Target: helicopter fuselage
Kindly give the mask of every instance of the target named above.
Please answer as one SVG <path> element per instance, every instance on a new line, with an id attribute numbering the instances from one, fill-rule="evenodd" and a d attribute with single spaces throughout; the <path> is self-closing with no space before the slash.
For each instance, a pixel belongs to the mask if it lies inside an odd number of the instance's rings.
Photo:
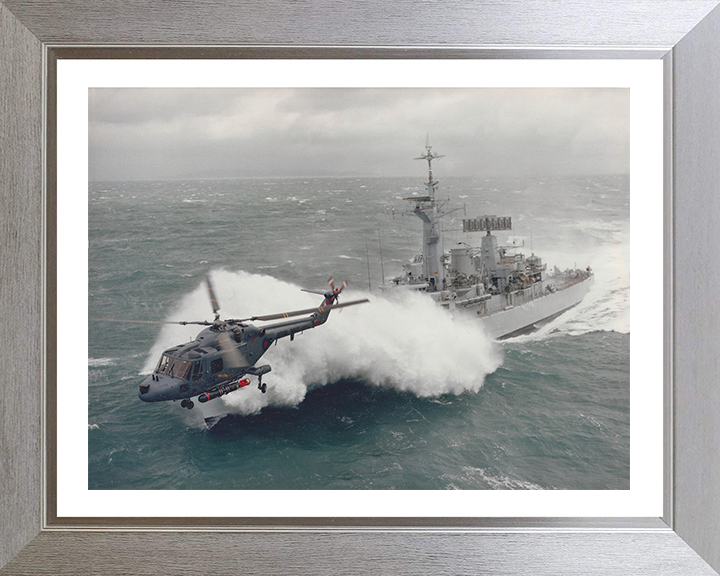
<path id="1" fill-rule="evenodd" d="M 201 394 L 224 390 L 223 386 L 237 382 L 246 374 L 259 376 L 270 371 L 270 366 L 254 367 L 258 361 L 275 341 L 288 336 L 292 339 L 296 333 L 319 326 L 327 320 L 330 310 L 324 310 L 323 306 L 333 304 L 326 301 L 311 316 L 277 323 L 260 328 L 254 325 L 232 320 L 216 323 L 200 332 L 193 341 L 167 349 L 162 355 L 154 371 L 140 384 L 138 394 L 140 399 L 147 402 L 190 399 Z"/>

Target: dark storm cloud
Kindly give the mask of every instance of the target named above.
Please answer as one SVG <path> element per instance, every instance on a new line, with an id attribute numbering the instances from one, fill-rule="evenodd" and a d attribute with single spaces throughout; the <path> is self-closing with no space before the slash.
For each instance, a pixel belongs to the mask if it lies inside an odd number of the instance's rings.
<path id="1" fill-rule="evenodd" d="M 418 171 L 411 158 L 423 151 L 426 133 L 430 133 L 436 151 L 447 155 L 442 168 L 447 175 L 503 175 L 628 173 L 629 169 L 629 90 L 619 89 L 388 89 L 92 89 L 90 99 L 90 177 L 94 180 L 276 176 L 413 175 Z"/>

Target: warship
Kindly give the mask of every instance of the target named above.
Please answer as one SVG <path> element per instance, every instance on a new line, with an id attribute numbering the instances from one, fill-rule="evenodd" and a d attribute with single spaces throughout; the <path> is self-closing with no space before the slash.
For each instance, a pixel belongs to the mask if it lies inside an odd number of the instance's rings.
<path id="1" fill-rule="evenodd" d="M 428 180 L 424 185 L 427 193 L 402 199 L 414 203 L 412 213 L 423 222 L 423 251 L 403 267 L 403 274 L 380 286 L 382 291 L 413 290 L 424 293 L 454 314 L 465 314 L 477 317 L 490 337 L 500 340 L 533 332 L 580 303 L 594 282 L 592 268 L 559 270 L 556 266 L 550 272 L 542 259 L 533 253 L 527 257 L 514 246 L 502 246 L 493 232 L 512 230 L 512 218 L 487 215 L 463 219 L 462 232 L 482 234 L 480 245 L 476 247 L 462 241 L 445 252 L 442 218 L 456 210 L 444 211 L 447 201 L 439 202 L 436 197 L 439 181 L 433 179 L 432 161 L 444 157 L 433 152 L 428 137 L 425 147 L 425 152 L 415 160 L 426 160 L 428 164 Z"/>

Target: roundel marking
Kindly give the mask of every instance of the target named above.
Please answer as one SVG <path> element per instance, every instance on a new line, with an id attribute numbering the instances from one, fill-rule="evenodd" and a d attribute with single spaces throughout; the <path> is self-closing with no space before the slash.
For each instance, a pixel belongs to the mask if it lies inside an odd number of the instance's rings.
<path id="1" fill-rule="evenodd" d="M 267 350 L 270 344 L 271 343 L 269 338 L 265 338 L 264 340 L 263 338 L 262 344 L 263 350 Z"/>

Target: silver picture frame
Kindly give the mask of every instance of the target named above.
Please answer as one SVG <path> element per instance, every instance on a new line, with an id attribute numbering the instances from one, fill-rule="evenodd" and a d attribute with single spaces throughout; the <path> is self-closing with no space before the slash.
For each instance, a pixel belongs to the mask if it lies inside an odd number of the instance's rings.
<path id="1" fill-rule="evenodd" d="M 720 232 L 713 219 L 718 200 L 720 133 L 720 13 L 719 0 L 659 0 L 652 2 L 574 0 L 569 2 L 506 0 L 444 3 L 408 1 L 351 3 L 322 0 L 307 4 L 237 0 L 182 3 L 106 0 L 37 3 L 30 0 L 0 0 L 0 197 L 0 330 L 3 395 L 0 405 L 0 574 L 191 574 L 195 573 L 312 574 L 632 574 L 712 576 L 720 569 L 720 391 L 718 375 L 720 309 L 713 288 L 720 275 L 712 257 Z M 54 66 L 58 58 L 338 58 L 647 58 L 663 60 L 665 73 L 665 264 L 663 272 L 665 343 L 665 435 L 664 512 L 662 518 L 355 519 L 351 518 L 197 519 L 58 519 L 53 489 L 55 429 L 51 354 L 56 336 L 53 250 L 55 201 Z"/>

